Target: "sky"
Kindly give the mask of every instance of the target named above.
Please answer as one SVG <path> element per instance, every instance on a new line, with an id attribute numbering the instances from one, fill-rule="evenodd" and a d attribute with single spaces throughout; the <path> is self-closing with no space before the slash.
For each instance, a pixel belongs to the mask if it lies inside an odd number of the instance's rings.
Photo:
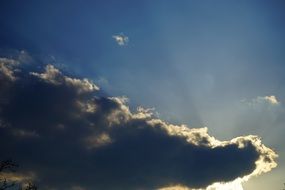
<path id="1" fill-rule="evenodd" d="M 241 189 L 240 182 L 245 190 L 256 190 L 281 189 L 284 182 L 285 158 L 284 136 L 285 132 L 285 33 L 285 3 L 281 0 L 266 1 L 262 0 L 239 1 L 229 0 L 176 1 L 164 0 L 150 1 L 112 0 L 101 1 L 87 0 L 83 1 L 71 0 L 54 1 L 28 0 L 24 2 L 15 0 L 1 0 L 0 5 L 0 122 L 1 149 L 7 150 L 7 155 L 1 154 L 0 159 L 13 157 L 23 166 L 22 174 L 31 174 L 32 178 L 44 189 L 161 189 L 173 186 L 177 189 L 184 187 L 222 190 L 222 186 L 211 185 L 216 182 L 227 182 L 235 180 L 231 188 L 237 190 Z M 255 162 L 266 157 L 271 161 Z M 248 135 L 257 135 L 262 141 Z M 42 159 L 40 155 L 46 155 L 46 159 Z"/>

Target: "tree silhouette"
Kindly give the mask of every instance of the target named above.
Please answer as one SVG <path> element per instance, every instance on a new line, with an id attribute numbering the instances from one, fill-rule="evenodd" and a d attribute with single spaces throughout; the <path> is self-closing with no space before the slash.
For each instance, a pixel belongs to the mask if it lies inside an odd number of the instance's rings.
<path id="1" fill-rule="evenodd" d="M 18 165 L 11 160 L 6 160 L 4 161 L 0 161 L 0 173 L 4 172 L 5 171 L 15 171 L 18 166 Z M 5 178 L 1 179 L 0 177 L 0 190 L 5 190 L 14 186 L 16 184 L 13 182 L 7 182 L 9 181 Z"/>
<path id="2" fill-rule="evenodd" d="M 11 160 L 6 160 L 4 161 L 0 161 L 0 174 L 6 171 L 15 172 L 18 167 L 18 165 L 16 163 Z M 11 182 L 9 181 L 4 177 L 5 178 L 0 178 L 0 190 L 6 190 L 11 189 L 11 188 L 16 186 L 16 184 L 15 182 Z M 31 182 L 30 181 L 24 189 L 23 189 L 21 184 L 19 184 L 19 190 L 36 190 L 38 189 L 36 185 Z"/>
<path id="3" fill-rule="evenodd" d="M 29 182 L 27 186 L 26 185 L 25 189 L 22 189 L 22 187 L 19 187 L 19 190 L 38 190 L 37 186 L 34 184 L 30 182 Z"/>

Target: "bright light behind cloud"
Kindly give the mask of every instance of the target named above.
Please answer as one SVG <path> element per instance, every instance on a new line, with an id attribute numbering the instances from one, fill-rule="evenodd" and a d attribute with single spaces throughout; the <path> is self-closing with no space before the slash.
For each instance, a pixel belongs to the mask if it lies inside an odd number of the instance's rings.
<path id="1" fill-rule="evenodd" d="M 205 189 L 191 189 L 184 186 L 178 185 L 175 186 L 162 188 L 158 189 L 159 190 L 243 190 L 242 183 L 243 180 L 239 178 L 231 182 L 225 183 L 215 183 L 209 186 Z"/>
<path id="2" fill-rule="evenodd" d="M 59 164 L 55 167 L 38 160 L 30 160 L 31 164 L 38 163 L 39 167 L 28 168 L 46 181 L 42 185 L 50 186 L 49 181 L 60 181 L 60 185 L 54 182 L 50 185 L 59 189 L 70 189 L 69 181 L 73 181 L 75 177 L 90 176 L 85 181 L 75 181 L 72 187 L 82 187 L 86 189 L 156 189 L 161 187 L 165 190 L 186 190 L 194 188 L 202 188 L 208 190 L 237 190 L 242 189 L 241 183 L 251 178 L 268 172 L 277 166 L 276 160 L 277 155 L 274 151 L 263 144 L 258 136 L 250 135 L 237 137 L 231 140 L 221 141 L 210 135 L 207 128 L 190 128 L 186 125 L 175 125 L 154 117 L 151 109 L 139 107 L 136 112 L 132 112 L 127 104 L 128 100 L 126 97 L 116 97 L 100 96 L 96 94 L 100 88 L 88 79 L 74 78 L 65 74 L 52 65 L 47 65 L 43 71 L 19 69 L 25 66 L 12 64 L 18 59 L 0 59 L 0 83 L 4 84 L 0 91 L 0 103 L 0 138 L 0 148 L 17 153 L 16 158 L 26 158 L 25 152 L 20 150 L 28 149 L 31 141 L 36 140 L 38 155 L 44 154 L 47 158 L 60 160 L 63 164 Z M 74 161 L 68 162 L 70 156 L 79 162 L 80 168 L 73 172 L 68 172 L 74 165 Z M 5 143 L 14 141 L 20 143 L 19 148 Z M 53 168 L 52 173 L 46 172 L 42 167 Z M 258 98 L 257 102 L 268 102 L 268 100 Z M 51 147 L 55 147 L 51 150 L 43 150 L 42 147 Z M 90 163 L 81 163 L 81 159 L 90 160 Z M 23 148 L 22 144 L 27 144 L 27 147 Z M 133 180 L 132 176 L 136 176 L 136 181 Z M 60 151 L 66 153 L 57 155 Z M 80 154 L 80 158 L 75 157 Z M 52 175 L 56 173 L 60 175 Z"/>
<path id="3" fill-rule="evenodd" d="M 224 183 L 216 183 L 206 188 L 208 189 L 205 190 L 243 190 L 242 183 L 242 179 L 239 178 L 233 181 L 234 182 Z"/>

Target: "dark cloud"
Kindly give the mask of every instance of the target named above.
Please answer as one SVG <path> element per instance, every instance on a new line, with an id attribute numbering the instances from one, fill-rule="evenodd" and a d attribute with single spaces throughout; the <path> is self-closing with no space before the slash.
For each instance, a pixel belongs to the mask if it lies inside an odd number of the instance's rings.
<path id="1" fill-rule="evenodd" d="M 190 129 L 185 126 L 172 125 L 161 120 L 153 117 L 150 111 L 141 108 L 135 113 L 130 112 L 125 98 L 100 96 L 98 92 L 99 88 L 89 80 L 72 78 L 64 74 L 51 65 L 46 65 L 46 70 L 41 73 L 19 69 L 17 61 L 6 59 L 0 59 L 0 144 L 1 152 L 0 159 L 15 158 L 26 172 L 32 172 L 36 181 L 40 184 L 41 189 L 157 189 L 169 186 L 180 185 L 195 188 L 204 188 L 216 182 L 229 182 L 239 177 L 244 179 L 269 171 L 276 166 L 275 160 L 276 154 L 270 149 L 264 146 L 256 136 L 239 137 L 230 141 L 219 141 L 209 135 L 206 128 L 196 129 Z"/>

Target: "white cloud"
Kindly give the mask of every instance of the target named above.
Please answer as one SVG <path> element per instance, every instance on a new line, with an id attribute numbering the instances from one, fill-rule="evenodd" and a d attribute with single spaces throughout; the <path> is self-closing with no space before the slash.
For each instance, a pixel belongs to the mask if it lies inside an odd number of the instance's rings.
<path id="1" fill-rule="evenodd" d="M 114 38 L 118 45 L 122 46 L 127 45 L 129 41 L 129 37 L 123 34 L 118 34 L 120 35 L 113 35 L 112 37 Z"/>
<path id="2" fill-rule="evenodd" d="M 279 102 L 275 96 L 271 95 L 272 96 L 268 96 L 262 97 L 263 99 L 268 101 L 269 102 L 274 105 L 278 105 L 279 103 Z"/>
<path id="3" fill-rule="evenodd" d="M 250 106 L 256 107 L 261 105 L 266 106 L 276 106 L 280 104 L 281 103 L 277 100 L 276 96 L 272 95 L 268 96 L 259 96 L 251 100 L 247 100 L 247 99 L 242 100 L 243 103 L 245 103 Z"/>

